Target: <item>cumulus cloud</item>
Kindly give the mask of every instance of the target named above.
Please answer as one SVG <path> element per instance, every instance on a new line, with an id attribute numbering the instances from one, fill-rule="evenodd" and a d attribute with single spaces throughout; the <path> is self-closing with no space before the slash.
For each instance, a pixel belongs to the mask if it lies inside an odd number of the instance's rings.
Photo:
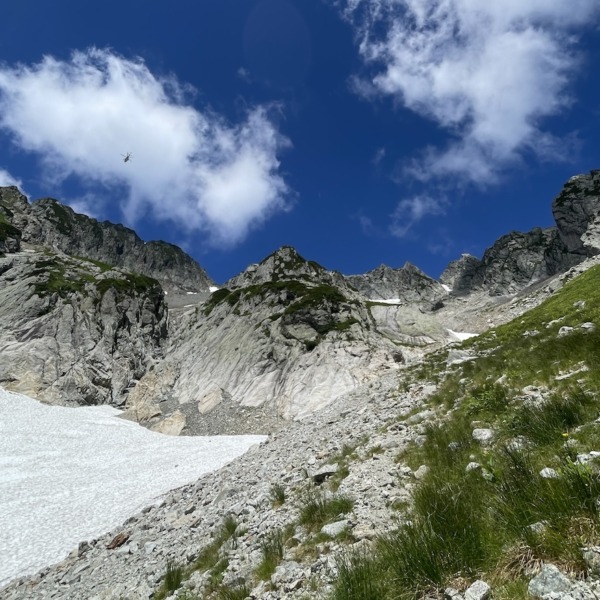
<path id="1" fill-rule="evenodd" d="M 290 191 L 279 171 L 279 155 L 290 143 L 278 131 L 267 106 L 259 106 L 250 110 L 241 123 L 232 124 L 209 109 L 197 110 L 188 101 L 191 91 L 172 77 L 158 77 L 140 60 L 129 60 L 103 48 L 75 52 L 67 62 L 48 56 L 36 65 L 0 66 L 0 126 L 20 148 L 39 155 L 46 176 L 58 183 L 73 175 L 110 190 L 126 190 L 121 208 L 130 223 L 146 214 L 156 219 L 171 221 L 188 232 L 206 231 L 213 243 L 232 245 L 241 240 L 253 226 L 261 223 L 274 212 L 286 209 Z M 128 151 L 134 155 L 132 160 L 125 164 L 120 156 Z"/>
<path id="2" fill-rule="evenodd" d="M 519 161 L 526 152 L 542 158 L 557 158 L 561 154 L 560 142 L 544 129 L 546 118 L 561 113 L 573 103 L 568 89 L 580 65 L 580 58 L 575 50 L 576 32 L 600 12 L 598 0 L 500 0 L 492 2 L 477 0 L 340 0 L 345 16 L 355 24 L 362 57 L 374 70 L 372 80 L 354 88 L 369 89 L 366 93 L 391 95 L 409 109 L 435 122 L 449 134 L 451 141 L 444 147 L 427 148 L 406 169 L 407 173 L 423 181 L 454 176 L 477 184 L 492 182 L 504 168 Z"/>
<path id="3" fill-rule="evenodd" d="M 0 187 L 17 186 L 22 190 L 22 181 L 19 179 L 11 175 L 7 170 L 0 168 Z"/>

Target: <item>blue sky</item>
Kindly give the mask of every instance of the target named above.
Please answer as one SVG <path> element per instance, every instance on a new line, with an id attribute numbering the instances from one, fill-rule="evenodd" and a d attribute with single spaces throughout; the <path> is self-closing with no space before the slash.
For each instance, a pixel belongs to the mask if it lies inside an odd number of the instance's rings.
<path id="1" fill-rule="evenodd" d="M 127 223 L 144 239 L 163 239 L 183 246 L 220 283 L 284 244 L 294 245 L 303 256 L 347 274 L 365 272 L 383 263 L 398 268 L 408 260 L 436 278 L 448 262 L 467 252 L 480 256 L 502 233 L 552 225 L 551 201 L 571 175 L 600 167 L 599 134 L 600 5 L 594 0 L 496 0 L 296 0 L 106 0 L 101 3 L 66 0 L 4 0 L 0 5 L 0 185 L 18 184 L 31 199 L 53 196 L 97 218 Z M 121 155 L 129 151 L 134 159 L 124 164 Z"/>

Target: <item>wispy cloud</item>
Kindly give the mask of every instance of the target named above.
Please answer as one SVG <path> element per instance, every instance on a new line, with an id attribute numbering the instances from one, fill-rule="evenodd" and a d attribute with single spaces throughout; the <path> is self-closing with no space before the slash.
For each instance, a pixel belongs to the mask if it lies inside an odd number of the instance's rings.
<path id="1" fill-rule="evenodd" d="M 413 226 L 427 216 L 444 214 L 447 201 L 445 197 L 434 197 L 427 195 L 418 195 L 401 200 L 391 216 L 392 219 L 390 227 L 391 234 L 400 238 L 405 237 L 409 232 Z"/>
<path id="2" fill-rule="evenodd" d="M 452 140 L 443 147 L 427 148 L 406 167 L 406 173 L 422 181 L 440 180 L 452 176 L 477 184 L 488 183 L 498 177 L 504 168 L 521 160 L 524 153 L 532 153 L 543 159 L 555 159 L 565 154 L 556 138 L 545 127 L 545 119 L 568 109 L 573 103 L 569 88 L 581 65 L 575 48 L 577 31 L 589 23 L 600 11 L 598 0 L 508 0 L 484 2 L 479 0 L 340 0 L 345 16 L 355 25 L 361 56 L 373 70 L 373 77 L 354 89 L 369 89 L 369 93 L 391 95 L 409 109 L 437 123 Z"/>
<path id="3" fill-rule="evenodd" d="M 104 49 L 91 49 L 72 54 L 71 60 L 63 61 L 47 56 L 37 65 L 0 66 L 0 126 L 20 148 L 40 156 L 46 176 L 60 182 L 72 175 L 109 189 L 119 188 L 127 190 L 121 209 L 131 223 L 144 214 L 175 223 L 188 233 L 204 231 L 215 244 L 234 244 L 274 212 L 286 209 L 290 189 L 279 172 L 279 155 L 290 143 L 279 133 L 267 105 L 250 109 L 241 123 L 232 124 L 206 107 L 201 112 L 189 103 L 191 90 L 172 77 L 158 77 L 151 72 L 141 59 L 131 60 Z M 126 152 L 133 152 L 133 161 L 124 164 L 120 155 Z"/>

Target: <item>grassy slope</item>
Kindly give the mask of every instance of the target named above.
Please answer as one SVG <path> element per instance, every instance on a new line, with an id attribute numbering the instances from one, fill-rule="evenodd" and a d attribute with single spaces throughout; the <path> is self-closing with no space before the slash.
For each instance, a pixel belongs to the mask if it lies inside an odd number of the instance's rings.
<path id="1" fill-rule="evenodd" d="M 406 525 L 377 540 L 375 552 L 369 555 L 350 554 L 342 561 L 333 599 L 417 598 L 450 585 L 461 587 L 481 576 L 494 586 L 494 598 L 526 598 L 527 581 L 532 568 L 542 561 L 550 561 L 577 575 L 587 575 L 581 547 L 600 543 L 599 511 L 600 479 L 595 464 L 582 465 L 576 455 L 600 449 L 598 386 L 600 382 L 600 331 L 580 327 L 585 323 L 600 324 L 600 267 L 594 267 L 564 286 L 555 296 L 518 319 L 463 344 L 477 359 L 446 369 L 447 350 L 431 357 L 413 376 L 439 381 L 439 390 L 430 402 L 447 413 L 442 423 L 427 428 L 424 445 L 412 447 L 398 459 L 416 468 L 421 464 L 429 465 L 429 472 L 416 489 L 413 507 Z M 492 447 L 481 447 L 472 438 L 473 427 L 492 427 L 496 437 Z M 524 386 L 541 386 L 545 400 L 536 402 L 525 399 Z M 546 467 L 554 469 L 558 477 L 546 480 L 539 472 Z M 560 327 L 574 327 L 565 335 L 559 335 Z M 470 462 L 480 465 L 467 471 Z"/>

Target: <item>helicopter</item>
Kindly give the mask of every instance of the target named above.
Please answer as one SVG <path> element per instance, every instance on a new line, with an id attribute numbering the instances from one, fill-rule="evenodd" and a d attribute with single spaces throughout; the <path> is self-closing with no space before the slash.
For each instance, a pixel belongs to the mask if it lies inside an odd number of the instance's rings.
<path id="1" fill-rule="evenodd" d="M 123 162 L 126 163 L 130 161 L 133 157 L 132 153 L 131 152 L 127 152 L 127 153 L 123 155 L 124 154 L 120 155 L 123 157 Z"/>

